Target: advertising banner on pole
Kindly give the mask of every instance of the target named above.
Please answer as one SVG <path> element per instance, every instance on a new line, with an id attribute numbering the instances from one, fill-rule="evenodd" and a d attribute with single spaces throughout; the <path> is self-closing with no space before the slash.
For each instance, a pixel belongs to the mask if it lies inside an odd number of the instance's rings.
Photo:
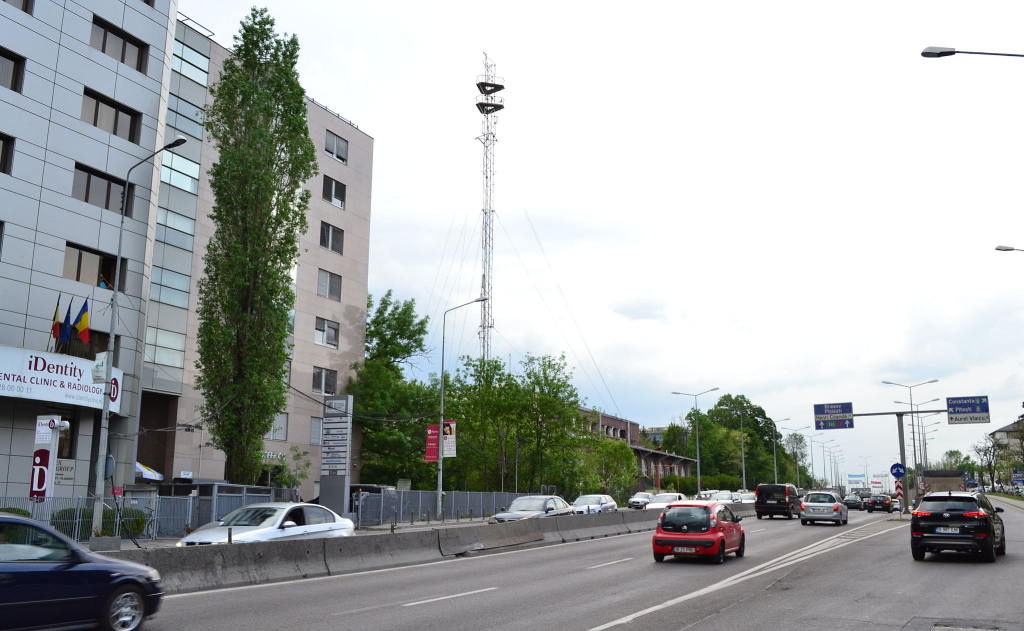
<path id="1" fill-rule="evenodd" d="M 448 458 L 456 457 L 456 422 L 453 420 L 445 420 L 444 423 L 442 439 L 443 445 L 443 457 Z"/>
<path id="2" fill-rule="evenodd" d="M 438 453 L 440 429 L 440 425 L 428 425 L 427 428 L 426 447 L 425 452 L 425 461 L 430 462 L 438 462 Z"/>

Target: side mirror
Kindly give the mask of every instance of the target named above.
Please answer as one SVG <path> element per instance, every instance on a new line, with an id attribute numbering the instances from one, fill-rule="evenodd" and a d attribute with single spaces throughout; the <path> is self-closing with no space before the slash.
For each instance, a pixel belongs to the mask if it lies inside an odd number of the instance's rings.
<path id="1" fill-rule="evenodd" d="M 545 513 L 549 513 L 553 511 L 554 509 L 555 508 L 551 506 L 547 506 L 545 509 Z"/>
<path id="2" fill-rule="evenodd" d="M 505 512 L 507 509 L 506 505 L 501 507 L 501 512 Z"/>
<path id="3" fill-rule="evenodd" d="M 290 528 L 295 527 L 297 526 L 296 522 L 292 521 L 286 521 L 282 524 L 282 528 Z"/>
<path id="4" fill-rule="evenodd" d="M 735 516 L 735 521 L 738 522 L 742 521 L 743 517 L 744 516 L 738 515 Z"/>
<path id="5" fill-rule="evenodd" d="M 1003 513 L 1004 511 L 1005 510 L 1001 507 L 995 507 L 995 512 L 998 513 Z"/>

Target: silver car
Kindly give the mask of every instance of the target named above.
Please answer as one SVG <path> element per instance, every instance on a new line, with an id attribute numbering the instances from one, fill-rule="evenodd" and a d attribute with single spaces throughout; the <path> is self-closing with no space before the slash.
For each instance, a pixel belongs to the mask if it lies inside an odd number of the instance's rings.
<path id="1" fill-rule="evenodd" d="M 617 504 L 611 496 L 605 495 L 584 495 L 577 498 L 572 504 L 574 509 L 577 514 L 584 514 L 614 512 L 617 510 Z"/>
<path id="2" fill-rule="evenodd" d="M 322 506 L 302 503 L 261 503 L 243 507 L 229 513 L 221 520 L 204 525 L 182 539 L 176 544 L 180 547 L 186 546 L 228 543 L 229 529 L 232 543 L 293 540 L 297 539 L 342 537 L 355 535 L 353 522 Z"/>
<path id="3" fill-rule="evenodd" d="M 837 493 L 822 491 L 807 492 L 800 505 L 800 517 L 802 526 L 817 521 L 830 521 L 839 525 L 848 524 L 849 509 Z"/>

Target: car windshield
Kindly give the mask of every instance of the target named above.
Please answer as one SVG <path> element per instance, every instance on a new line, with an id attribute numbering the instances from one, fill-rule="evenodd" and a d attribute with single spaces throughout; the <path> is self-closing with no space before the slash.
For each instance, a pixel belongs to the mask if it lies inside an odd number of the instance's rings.
<path id="1" fill-rule="evenodd" d="M 277 519 L 284 510 L 280 508 L 266 507 L 244 507 L 231 512 L 222 521 L 222 526 L 267 526 L 275 523 Z"/>
<path id="2" fill-rule="evenodd" d="M 530 511 L 543 511 L 545 506 L 546 498 L 542 497 L 522 497 L 514 500 L 508 507 L 507 512 Z"/>
<path id="3" fill-rule="evenodd" d="M 810 503 L 832 503 L 836 501 L 833 496 L 826 493 L 811 493 L 807 495 L 805 502 Z"/>
<path id="4" fill-rule="evenodd" d="M 643 492 L 639 492 L 632 496 L 636 499 L 649 499 L 654 496 L 651 495 L 653 494 Z"/>
<path id="5" fill-rule="evenodd" d="M 971 512 L 979 510 L 977 502 L 971 499 L 963 498 L 922 498 L 921 509 L 927 512 Z"/>
<path id="6" fill-rule="evenodd" d="M 709 517 L 709 512 L 707 507 L 699 506 L 684 506 L 680 507 L 673 507 L 666 510 L 661 517 L 661 521 L 663 528 L 667 526 L 677 528 L 682 526 L 693 527 L 704 527 L 708 525 Z"/>
<path id="7" fill-rule="evenodd" d="M 657 495 L 652 498 L 651 503 L 669 503 L 678 500 L 678 495 L 673 493 L 671 494 L 661 494 Z"/>
<path id="8" fill-rule="evenodd" d="M 573 504 L 575 506 L 592 505 L 602 504 L 602 500 L 601 496 L 591 495 L 586 496 L 581 496 L 574 501 Z"/>

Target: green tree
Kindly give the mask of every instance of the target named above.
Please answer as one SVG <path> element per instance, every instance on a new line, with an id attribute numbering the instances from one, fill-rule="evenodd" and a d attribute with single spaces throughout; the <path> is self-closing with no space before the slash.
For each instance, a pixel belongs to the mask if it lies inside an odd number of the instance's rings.
<path id="1" fill-rule="evenodd" d="M 972 450 L 977 457 L 979 465 L 989 476 L 989 484 L 994 484 L 997 476 L 997 467 L 1004 449 L 1002 444 L 991 436 L 986 433 L 982 440 L 972 446 Z"/>
<path id="2" fill-rule="evenodd" d="M 288 356 L 289 312 L 294 302 L 290 273 L 297 260 L 299 238 L 307 229 L 306 212 L 311 193 L 301 187 L 317 173 L 315 149 L 307 127 L 305 94 L 295 70 L 300 46 L 295 36 L 279 36 L 267 11 L 254 9 L 242 24 L 219 78 L 210 90 L 214 98 L 206 113 L 206 128 L 220 156 L 208 173 L 215 200 L 210 217 L 216 227 L 207 247 L 204 275 L 198 282 L 198 351 L 196 387 L 204 397 L 202 416 L 216 447 L 226 452 L 226 478 L 237 483 L 252 483 L 262 469 L 263 435 L 270 429 L 275 414 L 285 410 L 287 387 L 283 379 Z"/>
<path id="3" fill-rule="evenodd" d="M 288 456 L 266 464 L 266 469 L 270 471 L 272 483 L 277 486 L 292 489 L 298 488 L 309 476 L 308 472 L 312 461 L 307 457 L 309 452 L 303 452 L 300 446 L 292 444 Z"/>
<path id="4" fill-rule="evenodd" d="M 664 431 L 661 446 L 663 450 L 669 453 L 680 454 L 684 454 L 687 449 L 688 429 L 674 422 L 671 422 Z"/>
<path id="5" fill-rule="evenodd" d="M 640 476 L 640 469 L 635 455 L 631 447 L 624 441 L 610 438 L 598 437 L 588 451 L 586 461 L 587 482 L 582 490 L 586 492 L 600 492 L 615 495 L 617 499 L 628 493 Z"/>

